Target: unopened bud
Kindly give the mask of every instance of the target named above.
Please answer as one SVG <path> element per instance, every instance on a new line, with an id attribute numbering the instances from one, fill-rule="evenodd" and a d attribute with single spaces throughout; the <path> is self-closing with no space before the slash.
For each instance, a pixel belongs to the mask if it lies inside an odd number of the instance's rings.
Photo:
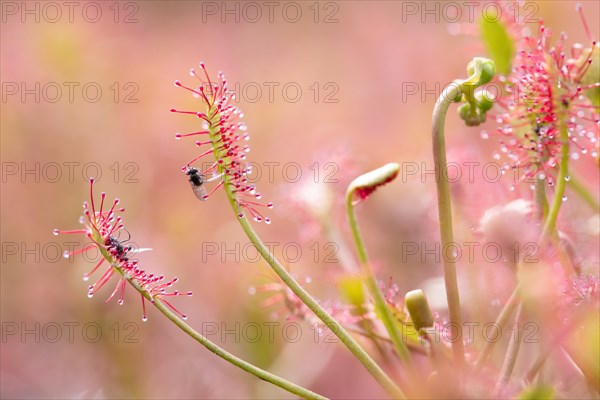
<path id="1" fill-rule="evenodd" d="M 491 81 L 495 74 L 496 69 L 495 64 L 492 60 L 485 58 L 480 57 L 476 57 L 471 60 L 467 66 L 467 75 L 469 76 L 469 80 L 476 79 L 476 84 L 477 86 L 485 84 Z"/>
<path id="2" fill-rule="evenodd" d="M 432 327 L 434 323 L 434 318 L 425 295 L 421 289 L 418 289 L 407 292 L 405 296 L 405 304 L 406 306 L 414 326 L 417 331 L 419 331 L 423 328 Z"/>
<path id="3" fill-rule="evenodd" d="M 491 109 L 494 104 L 495 97 L 486 90 L 481 90 L 475 94 L 476 103 L 480 111 L 484 114 Z"/>
<path id="4" fill-rule="evenodd" d="M 354 195 L 361 200 L 365 199 L 379 187 L 388 183 L 395 179 L 399 172 L 400 168 L 399 164 L 395 163 L 388 163 L 388 164 L 362 175 L 353 180 L 350 184 L 347 190 L 347 198 Z"/>

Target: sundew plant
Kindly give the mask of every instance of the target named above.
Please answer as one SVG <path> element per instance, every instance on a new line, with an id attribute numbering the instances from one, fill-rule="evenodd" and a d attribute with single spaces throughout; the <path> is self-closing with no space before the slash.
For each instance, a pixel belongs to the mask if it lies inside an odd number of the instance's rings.
<path id="1" fill-rule="evenodd" d="M 417 267 L 403 260 L 385 259 L 366 249 L 373 240 L 360 229 L 374 198 L 396 184 L 403 170 L 402 159 L 376 160 L 377 168 L 361 171 L 358 164 L 330 152 L 322 158 L 343 163 L 347 180 L 333 189 L 300 182 L 286 205 L 263 198 L 253 174 L 251 138 L 262 134 L 247 124 L 239 101 L 225 74 L 217 70 L 218 59 L 202 62 L 173 84 L 182 96 L 194 97 L 193 109 L 165 103 L 165 116 L 173 127 L 168 152 L 181 152 L 181 169 L 168 172 L 198 200 L 186 214 L 199 221 L 208 217 L 207 205 L 231 210 L 229 221 L 241 229 L 264 262 L 268 282 L 257 279 L 248 292 L 262 299 L 266 313 L 279 306 L 278 318 L 317 328 L 315 334 L 332 338 L 365 368 L 361 371 L 382 388 L 376 395 L 397 399 L 451 398 L 535 399 L 600 398 L 600 295 L 598 247 L 598 193 L 587 186 L 582 176 L 597 180 L 600 163 L 600 50 L 597 27 L 588 25 L 585 8 L 574 4 L 571 18 L 578 18 L 587 42 L 573 44 L 565 32 L 557 32 L 543 22 L 528 24 L 518 19 L 482 19 L 477 29 L 482 45 L 473 49 L 462 75 L 446 86 L 432 107 L 431 127 L 401 134 L 431 138 L 435 183 L 432 224 L 424 223 L 441 250 L 435 303 L 424 284 L 406 288 L 402 275 Z M 130 219 L 126 229 L 124 207 L 135 208 L 101 191 L 101 183 L 90 177 L 79 227 L 53 230 L 55 235 L 77 235 L 88 244 L 63 254 L 67 259 L 96 248 L 103 257 L 86 272 L 87 296 L 125 304 L 141 302 L 141 320 L 165 317 L 185 335 L 214 354 L 216 364 L 224 361 L 295 396 L 308 399 L 336 398 L 341 395 L 278 375 L 241 354 L 234 354 L 206 335 L 186 312 L 203 306 L 203 293 L 192 292 L 193 283 L 150 270 L 144 264 L 152 255 L 151 249 L 130 245 L 137 235 Z M 340 243 L 342 251 L 341 267 L 322 284 L 336 289 L 332 298 L 317 297 L 308 282 L 268 244 L 271 228 L 277 223 L 278 209 L 303 216 L 304 224 Z M 493 147 L 487 161 L 499 166 L 500 176 L 515 178 L 498 180 L 507 196 L 498 196 L 492 205 L 467 210 L 460 204 L 464 193 L 480 191 L 476 183 L 459 187 L 453 183 L 447 147 L 457 148 L 445 120 L 455 113 L 472 139 Z M 457 243 L 472 240 L 505 252 L 494 270 L 477 265 L 483 260 L 466 258 Z M 591 224 L 585 230 L 571 217 L 570 207 L 585 207 Z M 485 291 L 496 285 L 510 289 L 491 303 Z M 481 290 L 465 290 L 467 277 L 476 274 Z M 392 233 L 378 236 L 390 246 L 400 246 Z M 184 118 L 196 126 L 190 132 L 178 129 Z M 396 269 L 394 280 L 381 269 L 381 263 Z M 335 373 L 335 359 L 321 374 Z M 316 263 L 305 270 L 316 272 L 323 267 Z M 371 114 L 367 103 L 364 118 L 381 118 Z M 590 244 L 590 230 L 596 230 L 595 243 Z M 465 222 L 474 212 L 477 224 Z M 196 152 L 191 159 L 184 155 L 190 148 Z M 332 216 L 341 209 L 341 224 Z M 363 148 L 362 152 L 368 159 L 371 149 Z M 308 363 L 302 357 L 294 363 Z M 217 268 L 208 263 L 201 268 Z"/>

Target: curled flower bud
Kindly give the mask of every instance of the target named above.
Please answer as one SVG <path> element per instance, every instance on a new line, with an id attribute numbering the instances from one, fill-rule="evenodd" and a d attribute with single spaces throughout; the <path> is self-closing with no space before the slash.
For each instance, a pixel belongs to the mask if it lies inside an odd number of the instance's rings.
<path id="1" fill-rule="evenodd" d="M 458 109 L 459 117 L 464 120 L 467 126 L 477 126 L 486 121 L 486 117 L 485 113 L 481 112 L 477 107 L 473 107 L 472 103 L 466 103 L 461 105 Z"/>
<path id="2" fill-rule="evenodd" d="M 495 97 L 486 90 L 481 90 L 475 94 L 476 103 L 479 110 L 484 114 L 492 108 L 494 104 Z"/>
<path id="3" fill-rule="evenodd" d="M 452 100 L 456 102 L 457 99 L 465 101 L 465 104 L 459 107 L 458 111 L 460 118 L 464 120 L 467 126 L 477 126 L 486 121 L 486 114 L 493 104 L 493 98 L 486 96 L 483 92 L 474 93 L 476 88 L 491 81 L 495 73 L 495 65 L 493 61 L 489 59 L 480 57 L 476 57 L 471 60 L 467 66 L 467 72 L 469 76 L 466 80 L 461 81 L 457 81 L 460 87 L 461 98 L 457 97 Z"/>
<path id="4" fill-rule="evenodd" d="M 476 87 L 490 82 L 493 78 L 495 74 L 496 70 L 495 63 L 491 60 L 486 58 L 480 57 L 476 57 L 468 63 L 467 68 L 467 74 L 469 77 L 469 81 L 475 83 Z"/>
<path id="5" fill-rule="evenodd" d="M 350 184 L 347 190 L 347 198 L 351 199 L 354 195 L 359 202 L 366 199 L 371 194 L 379 187 L 388 183 L 395 179 L 399 172 L 400 166 L 396 163 L 389 163 L 385 165 L 362 175 L 354 179 Z"/>

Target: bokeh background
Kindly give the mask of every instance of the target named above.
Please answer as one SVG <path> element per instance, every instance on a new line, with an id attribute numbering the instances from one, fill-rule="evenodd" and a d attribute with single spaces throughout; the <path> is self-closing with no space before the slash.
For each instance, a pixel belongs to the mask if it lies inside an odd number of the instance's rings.
<path id="1" fill-rule="evenodd" d="M 74 3 L 72 11 L 60 2 L 3 2 L 1 31 L 1 145 L 2 167 L 1 214 L 2 267 L 0 271 L 2 335 L 0 370 L 1 398 L 278 398 L 290 396 L 223 362 L 181 333 L 151 308 L 148 322 L 142 322 L 139 296 L 129 289 L 124 306 L 104 302 L 110 289 L 88 300 L 82 274 L 93 267 L 93 260 L 61 258 L 67 242 L 85 242 L 81 236 L 52 236 L 53 228 L 76 228 L 82 201 L 88 198 L 87 175 L 98 178 L 97 190 L 119 197 L 126 208 L 125 222 L 135 244 L 155 249 L 138 257 L 147 270 L 179 276 L 181 289 L 194 291 L 194 297 L 174 300 L 198 330 L 214 323 L 220 331 L 210 338 L 244 358 L 326 395 L 344 398 L 376 398 L 384 395 L 366 372 L 341 345 L 316 339 L 310 325 L 299 322 L 302 337 L 293 344 L 282 332 L 287 314 L 282 305 L 260 306 L 269 295 L 252 290 L 273 280 L 265 262 L 249 260 L 253 254 L 221 190 L 205 203 L 199 203 L 179 169 L 197 153 L 193 140 L 174 140 L 175 132 L 190 132 L 198 128 L 195 118 L 171 114 L 169 108 L 197 110 L 200 104 L 186 92 L 173 86 L 175 78 L 192 85 L 188 70 L 203 59 L 213 76 L 222 69 L 237 92 L 252 137 L 250 157 L 262 174 L 257 184 L 265 199 L 277 205 L 267 212 L 274 223 L 256 228 L 266 241 L 278 242 L 277 254 L 288 244 L 287 265 L 319 299 L 339 300 L 335 285 L 341 266 L 328 260 L 330 238 L 318 228 L 302 204 L 320 203 L 325 189 L 337 198 L 331 214 L 340 236 L 335 258 L 340 260 L 349 237 L 341 203 L 345 183 L 359 173 L 392 161 L 417 165 L 420 173 L 400 179 L 362 205 L 359 217 L 381 280 L 392 277 L 403 292 L 423 286 L 440 316 L 444 317 L 444 296 L 439 289 L 440 265 L 434 259 L 403 261 L 401 242 L 433 243 L 437 240 L 434 180 L 431 174 L 422 176 L 423 164 L 431 171 L 430 118 L 435 98 L 445 84 L 465 76 L 465 64 L 474 56 L 486 54 L 477 34 L 477 22 L 486 3 L 476 2 L 472 24 L 466 7 L 458 3 L 462 17 L 454 24 L 455 13 L 441 2 L 426 2 L 434 13 L 426 15 L 423 2 L 362 1 L 274 3 L 272 16 L 266 3 L 169 1 Z M 459 233 L 471 230 L 487 207 L 528 195 L 527 188 L 508 191 L 510 181 L 491 184 L 455 184 L 458 201 Z M 465 128 L 451 109 L 447 127 L 450 159 L 489 162 L 498 143 L 481 139 L 480 130 L 494 127 Z M 571 41 L 587 41 L 573 1 L 531 2 L 531 18 L 542 19 L 557 32 L 567 30 Z M 467 304 L 476 297 L 478 306 L 492 321 L 509 289 L 477 274 L 474 265 L 460 270 Z M 272 343 L 265 336 L 255 344 L 231 334 L 221 339 L 222 329 L 278 320 Z M 593 231 L 596 221 L 573 195 L 564 213 Z M 576 167 L 596 194 L 598 176 L 592 160 L 581 159 Z M 590 28 L 598 35 L 599 3 L 583 1 Z M 597 249 L 597 231 L 584 237 L 588 247 Z M 206 243 L 217 245 L 218 255 L 206 255 Z M 301 248 L 300 258 L 291 250 Z"/>

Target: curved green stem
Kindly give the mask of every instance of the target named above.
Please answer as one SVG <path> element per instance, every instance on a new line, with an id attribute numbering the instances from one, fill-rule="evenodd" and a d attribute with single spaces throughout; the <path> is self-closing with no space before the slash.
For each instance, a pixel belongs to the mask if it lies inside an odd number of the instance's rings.
<path id="1" fill-rule="evenodd" d="M 562 121 L 561 124 L 560 131 L 562 144 L 561 151 L 561 156 L 555 192 L 542 232 L 542 238 L 544 239 L 555 234 L 557 220 L 560 208 L 564 200 L 563 199 L 568 177 L 569 145 L 569 138 L 566 124 Z"/>
<path id="2" fill-rule="evenodd" d="M 475 89 L 491 80 L 495 72 L 495 65 L 493 61 L 484 58 L 476 57 L 467 66 L 468 79 L 459 80 L 445 88 L 435 104 L 432 117 L 432 136 L 433 152 L 440 224 L 441 247 L 446 248 L 453 245 L 453 231 L 450 189 L 448 179 L 444 129 L 445 129 L 445 118 L 451 103 L 464 99 L 468 102 L 471 115 L 460 115 L 469 126 L 477 125 L 483 121 L 481 117 L 485 115 L 485 110 L 476 110 Z M 444 257 L 444 279 L 449 312 L 450 338 L 452 346 L 455 364 L 460 371 L 466 365 L 464 351 L 464 345 L 461 337 L 462 323 L 460 299 L 457 278 L 456 267 L 454 258 Z"/>
<path id="3" fill-rule="evenodd" d="M 521 343 L 520 331 L 519 327 L 521 322 L 522 312 L 522 303 L 519 303 L 515 319 L 515 328 L 512 333 L 507 351 L 496 387 L 498 391 L 507 384 L 514 369 Z"/>
<path id="4" fill-rule="evenodd" d="M 164 315 L 183 331 L 210 351 L 228 362 L 257 377 L 262 380 L 269 382 L 289 392 L 306 399 L 312 399 L 325 400 L 326 398 L 305 388 L 288 381 L 276 375 L 257 367 L 252 364 L 241 359 L 223 349 L 192 328 L 174 313 L 161 301 L 159 297 L 154 297 L 153 305 Z M 131 285 L 149 300 L 151 300 L 147 293 L 134 281 L 128 279 Z"/>
<path id="5" fill-rule="evenodd" d="M 129 282 L 129 284 L 146 299 L 150 301 L 158 310 L 189 336 L 198 342 L 210 351 L 231 364 L 255 376 L 260 379 L 271 383 L 289 392 L 306 399 L 323 400 L 328 399 L 320 395 L 269 372 L 257 367 L 250 363 L 239 358 L 220 347 L 198 332 L 185 322 L 167 306 L 163 303 L 159 296 L 151 296 L 137 281 L 126 274 L 114 261 L 112 257 L 102 246 L 100 250 L 105 259 Z M 99 234 L 95 232 L 94 240 L 98 243 Z"/>
<path id="6" fill-rule="evenodd" d="M 450 188 L 448 180 L 444 130 L 445 118 L 450 105 L 455 98 L 462 92 L 461 85 L 451 85 L 439 97 L 434 108 L 432 120 L 432 130 L 433 152 L 435 167 L 435 176 L 438 198 L 438 208 L 440 224 L 441 247 L 445 248 L 453 243 L 453 233 Z M 458 367 L 461 368 L 465 365 L 464 346 L 459 334 L 462 327 L 461 309 L 455 262 L 453 258 L 444 257 L 444 277 L 449 313 L 450 337 L 455 361 Z"/>
<path id="7" fill-rule="evenodd" d="M 212 103 L 207 114 L 210 120 L 208 132 L 211 139 L 213 152 L 216 160 L 224 160 L 218 164 L 218 170 L 222 177 L 224 190 L 234 213 L 245 233 L 259 253 L 279 277 L 294 293 L 341 341 L 363 365 L 376 380 L 393 398 L 400 399 L 406 398 L 403 392 L 373 359 L 338 321 L 334 318 L 298 283 L 263 242 L 253 228 L 250 222 L 240 208 L 235 191 L 235 185 L 231 182 L 232 178 L 229 174 L 225 173 L 225 167 L 231 159 L 221 144 L 219 124 L 217 122 L 220 117 L 218 109 Z"/>
<path id="8" fill-rule="evenodd" d="M 495 324 L 499 329 L 503 329 L 511 315 L 518 306 L 520 306 L 521 302 L 518 298 L 519 294 L 519 287 L 517 286 L 514 290 L 496 319 Z M 475 363 L 475 369 L 478 370 L 482 368 L 487 358 L 491 352 L 494 346 L 497 341 L 486 341 Z"/>
<path id="9" fill-rule="evenodd" d="M 407 347 L 403 340 L 397 323 L 394 318 L 377 282 L 369 262 L 366 249 L 357 223 L 353 200 L 353 191 L 347 192 L 346 203 L 348 217 L 357 250 L 361 268 L 366 284 L 374 299 L 376 309 L 389 335 L 395 350 L 400 358 L 410 365 L 412 361 Z"/>
<path id="10" fill-rule="evenodd" d="M 534 197 L 536 206 L 536 219 L 539 221 L 543 221 L 546 219 L 548 212 L 548 204 L 546 194 L 546 185 L 545 180 L 537 179 L 535 186 L 535 193 Z"/>
<path id="11" fill-rule="evenodd" d="M 279 277 L 303 302 L 340 340 L 354 355 L 370 373 L 392 397 L 399 399 L 406 399 L 405 395 L 401 390 L 393 381 L 356 341 L 342 326 L 342 325 L 323 309 L 319 303 L 311 297 L 309 293 L 301 286 L 281 264 L 261 240 L 254 230 L 248 219 L 245 216 L 238 219 L 245 233 L 261 255 Z M 229 193 L 231 189 L 226 189 L 231 204 L 237 215 L 237 207 L 233 193 Z"/>

